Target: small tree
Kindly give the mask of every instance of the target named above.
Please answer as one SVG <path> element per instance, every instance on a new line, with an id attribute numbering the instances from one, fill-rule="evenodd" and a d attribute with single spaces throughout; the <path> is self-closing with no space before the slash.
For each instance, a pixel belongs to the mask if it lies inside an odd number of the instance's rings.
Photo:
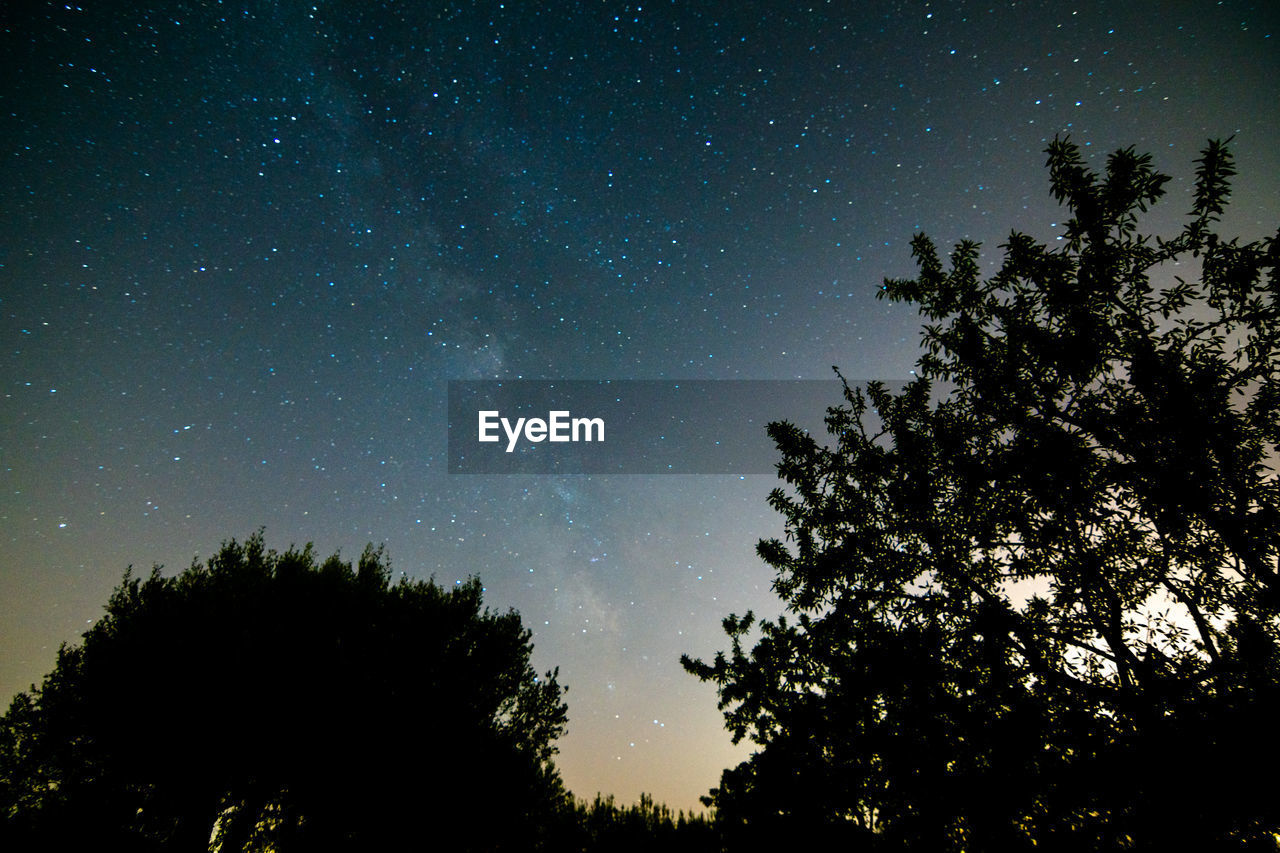
<path id="1" fill-rule="evenodd" d="M 757 839 L 801 826 L 921 849 L 1104 849 L 1265 842 L 1280 825 L 1280 804 L 1245 768 L 1273 767 L 1280 753 L 1274 724 L 1280 680 L 1280 502 L 1273 466 L 1280 430 L 1280 309 L 1276 295 L 1280 236 L 1247 244 L 1217 234 L 1234 169 L 1227 147 L 1211 142 L 1198 161 L 1193 208 L 1181 233 L 1167 241 L 1138 233 L 1138 222 L 1169 181 L 1131 148 L 1112 154 L 1102 177 L 1088 171 L 1075 145 L 1056 139 L 1047 150 L 1052 193 L 1071 210 L 1062 246 L 1056 250 L 1015 231 L 998 273 L 982 279 L 975 242 L 957 244 L 946 271 L 928 237 L 913 239 L 918 278 L 886 281 L 881 297 L 916 303 L 925 322 L 918 379 L 897 396 L 878 383 L 845 391 L 844 404 L 828 410 L 829 448 L 788 423 L 771 424 L 783 482 L 769 500 L 786 520 L 787 540 L 758 543 L 790 618 L 761 622 L 755 648 L 743 650 L 753 616 L 725 620 L 733 648 L 710 663 L 684 658 L 686 669 L 717 685 L 729 729 L 762 749 L 725 776 L 710 798 L 727 832 Z"/>
<path id="2" fill-rule="evenodd" d="M 154 571 L 144 582 L 128 574 L 80 646 L 65 646 L 42 686 L 15 698 L 0 730 L 0 781 L 6 849 L 255 850 L 397 849 L 429 843 L 445 823 L 464 826 L 460 843 L 477 850 L 534 849 L 550 816 L 570 806 L 550 759 L 567 715 L 554 672 L 540 679 L 530 666 L 530 638 L 515 611 L 499 614 L 483 608 L 477 579 L 446 590 L 432 583 L 403 579 L 393 584 L 383 551 L 367 549 L 354 567 L 336 555 L 318 564 L 311 550 L 267 551 L 260 533 L 171 578 Z"/>

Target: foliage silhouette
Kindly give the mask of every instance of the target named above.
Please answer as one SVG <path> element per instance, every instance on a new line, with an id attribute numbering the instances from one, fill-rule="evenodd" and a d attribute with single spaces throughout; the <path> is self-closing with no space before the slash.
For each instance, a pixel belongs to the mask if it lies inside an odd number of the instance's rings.
<path id="1" fill-rule="evenodd" d="M 1014 231 L 995 275 L 982 278 L 976 243 L 960 242 L 945 269 L 931 240 L 918 234 L 912 242 L 918 278 L 886 281 L 880 296 L 917 304 L 925 324 L 918 379 L 896 396 L 877 383 L 853 389 L 828 414 L 829 448 L 785 421 L 770 426 L 784 483 L 769 500 L 784 517 L 788 542 L 761 540 L 757 552 L 777 573 L 774 586 L 789 612 L 775 622 L 730 616 L 724 623 L 732 648 L 709 663 L 684 657 L 687 670 L 717 686 L 728 729 L 761 747 L 749 760 L 726 772 L 709 798 L 731 847 L 761 846 L 802 831 L 894 849 L 1187 849 L 1274 844 L 1280 801 L 1251 774 L 1280 760 L 1276 729 L 1280 675 L 1280 499 L 1272 465 L 1280 435 L 1280 308 L 1276 299 L 1280 235 L 1248 243 L 1217 234 L 1235 167 L 1226 144 L 1210 142 L 1197 162 L 1193 207 L 1180 234 L 1166 240 L 1139 233 L 1138 223 L 1170 180 L 1130 148 L 1112 154 L 1101 177 L 1090 171 L 1071 142 L 1057 139 L 1047 148 L 1051 193 L 1071 210 L 1062 245 L 1056 250 Z"/>
<path id="2" fill-rule="evenodd" d="M 664 804 L 655 804 L 651 796 L 641 793 L 639 803 L 631 806 L 618 806 L 612 796 L 603 797 L 598 794 L 593 802 L 579 801 L 575 803 L 572 819 L 567 823 L 555 849 L 583 853 L 640 853 L 644 851 L 660 851 L 664 853 L 709 853 L 720 849 L 712 822 L 703 815 L 674 813 Z"/>
<path id="3" fill-rule="evenodd" d="M 543 834 L 570 806 L 551 758 L 567 717 L 555 672 L 539 679 L 530 665 L 530 636 L 516 613 L 483 610 L 478 579 L 445 590 L 431 582 L 392 580 L 384 551 L 367 548 L 354 567 L 335 556 L 318 563 L 311 550 L 268 551 L 259 533 L 174 577 L 125 578 L 79 646 L 64 646 L 43 685 L 15 698 L 0 730 L 0 798 L 5 810 L 0 846 L 6 849 L 325 850 L 398 849 L 437 840 L 445 825 L 462 830 L 450 849 L 540 849 Z"/>

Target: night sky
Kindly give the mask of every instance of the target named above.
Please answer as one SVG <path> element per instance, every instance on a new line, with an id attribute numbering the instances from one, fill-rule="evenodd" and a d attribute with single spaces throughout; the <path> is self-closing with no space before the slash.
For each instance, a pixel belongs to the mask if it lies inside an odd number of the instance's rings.
<path id="1" fill-rule="evenodd" d="M 1100 170 L 1109 151 L 1133 145 L 1176 178 L 1150 221 L 1165 233 L 1189 209 L 1194 157 L 1208 138 L 1231 136 L 1241 175 L 1226 228 L 1250 239 L 1272 233 L 1280 216 L 1280 8 L 1271 2 L 1065 3 L 518 2 L 81 3 L 13 3 L 0 13 L 0 700 L 28 687 L 96 617 L 127 565 L 176 571 L 263 526 L 273 548 L 306 543 L 355 558 L 367 542 L 386 543 L 395 571 L 448 584 L 477 573 L 492 608 L 516 608 L 532 631 L 538 669 L 560 666 L 571 722 L 557 761 L 572 792 L 631 801 L 642 791 L 686 809 L 746 753 L 724 733 L 713 690 L 679 668 L 680 653 L 708 656 L 726 645 L 719 623 L 729 612 L 779 612 L 755 541 L 782 532 L 764 497 L 777 481 L 767 476 L 469 476 L 447 474 L 446 382 L 458 379 L 830 379 L 833 364 L 851 378 L 907 380 L 919 350 L 914 308 L 875 300 L 882 278 L 913 273 L 908 240 L 922 229 L 945 248 L 964 237 L 983 241 L 988 263 L 1014 227 L 1051 241 L 1065 217 L 1049 195 L 1044 149 L 1055 134 L 1070 134 Z"/>

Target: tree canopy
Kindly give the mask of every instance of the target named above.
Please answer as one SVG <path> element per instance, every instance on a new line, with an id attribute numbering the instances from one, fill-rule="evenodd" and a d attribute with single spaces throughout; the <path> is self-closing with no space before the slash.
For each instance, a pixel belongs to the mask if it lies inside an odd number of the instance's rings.
<path id="1" fill-rule="evenodd" d="M 550 757 L 567 718 L 555 672 L 539 678 L 530 665 L 530 635 L 515 612 L 496 613 L 482 607 L 482 588 L 475 578 L 451 588 L 403 578 L 393 584 L 384 551 L 368 548 L 354 566 L 335 555 L 319 562 L 309 547 L 276 553 L 257 534 L 170 578 L 155 570 L 143 581 L 128 573 L 81 644 L 63 647 L 44 684 L 15 698 L 0 728 L 0 846 L 9 849 L 321 850 L 392 849 L 425 844 L 449 827 L 451 849 L 538 850 L 540 835 L 568 801 Z"/>
<path id="2" fill-rule="evenodd" d="M 879 383 L 853 388 L 827 413 L 828 446 L 788 422 L 771 424 L 782 482 L 768 500 L 785 518 L 786 538 L 758 544 L 787 612 L 775 621 L 731 616 L 724 622 L 732 647 L 709 662 L 684 658 L 686 669 L 717 686 L 728 729 L 760 747 L 708 797 L 731 840 L 765 839 L 799 830 L 899 849 L 1141 849 L 1271 845 L 1280 824 L 1280 800 L 1250 772 L 1277 766 L 1280 671 L 1280 500 L 1273 466 L 1280 435 L 1280 307 L 1276 299 L 1280 235 L 1249 242 L 1219 234 L 1235 168 L 1227 144 L 1210 142 L 1197 162 L 1192 208 L 1179 233 L 1166 239 L 1140 232 L 1141 216 L 1164 195 L 1169 178 L 1131 148 L 1115 152 L 1096 175 L 1069 140 L 1055 139 L 1047 150 L 1051 192 L 1071 212 L 1061 242 L 1053 247 L 1015 230 L 995 274 L 983 277 L 977 243 L 960 242 L 945 265 L 927 236 L 913 238 L 918 277 L 884 282 L 881 297 L 916 304 L 925 325 L 917 379 L 895 394 Z"/>

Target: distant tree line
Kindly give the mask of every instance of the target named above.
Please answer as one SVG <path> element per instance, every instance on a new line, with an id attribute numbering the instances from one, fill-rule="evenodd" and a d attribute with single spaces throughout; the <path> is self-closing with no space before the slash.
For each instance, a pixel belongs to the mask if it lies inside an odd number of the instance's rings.
<path id="1" fill-rule="evenodd" d="M 712 820 L 707 815 L 673 812 L 663 804 L 655 804 L 651 796 L 641 793 L 639 803 L 628 806 L 619 806 L 612 795 L 605 797 L 598 795 L 593 801 L 577 800 L 573 806 L 572 815 L 555 849 L 588 853 L 707 853 L 720 849 L 719 839 Z"/>

